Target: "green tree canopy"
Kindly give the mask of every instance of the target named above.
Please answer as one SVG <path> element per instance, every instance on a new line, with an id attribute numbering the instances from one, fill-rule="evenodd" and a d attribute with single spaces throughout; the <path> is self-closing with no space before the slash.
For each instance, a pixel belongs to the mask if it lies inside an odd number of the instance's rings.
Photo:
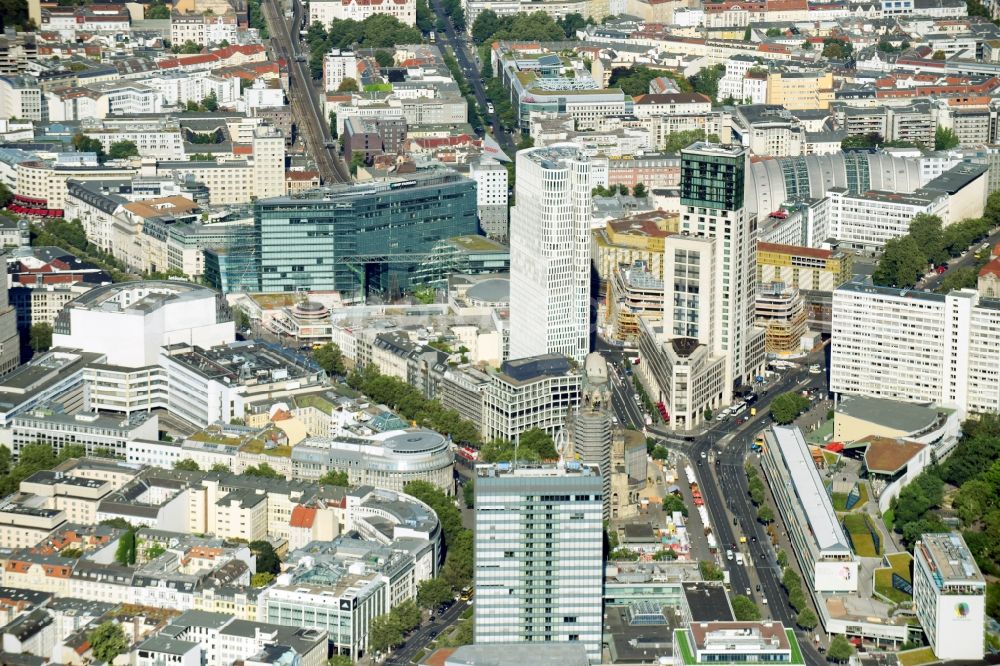
<path id="1" fill-rule="evenodd" d="M 810 608 L 805 608 L 800 612 L 799 612 L 796 618 L 796 624 L 800 627 L 806 630 L 812 630 L 817 626 L 818 622 L 817 616 L 815 614 Z"/>
<path id="2" fill-rule="evenodd" d="M 326 343 L 312 353 L 316 361 L 325 372 L 330 375 L 342 376 L 346 374 L 346 368 L 344 362 L 342 353 L 338 345 L 331 343 Z"/>
<path id="3" fill-rule="evenodd" d="M 200 471 L 200 467 L 197 462 L 190 458 L 179 460 L 173 464 L 174 469 L 186 471 Z"/>
<path id="4" fill-rule="evenodd" d="M 790 392 L 778 396 L 774 399 L 771 405 L 771 412 L 775 422 L 782 425 L 791 423 L 803 412 L 809 407 L 809 400 L 798 393 L 794 392 Z"/>
<path id="5" fill-rule="evenodd" d="M 935 132 L 935 150 L 946 150 L 960 146 L 960 139 L 952 129 L 943 127 L 938 125 Z"/>
<path id="6" fill-rule="evenodd" d="M 276 575 L 281 572 L 281 563 L 280 559 L 275 552 L 271 543 L 265 540 L 257 540 L 249 543 L 249 547 L 256 559 L 256 569 L 257 573 L 268 573 Z"/>
<path id="7" fill-rule="evenodd" d="M 52 346 L 53 327 L 46 322 L 39 322 L 31 325 L 29 332 L 29 345 L 35 353 L 45 352 Z"/>
<path id="8" fill-rule="evenodd" d="M 885 244 L 882 256 L 873 274 L 872 278 L 875 284 L 885 286 L 903 287 L 907 288 L 913 287 L 920 278 L 927 267 L 927 261 L 923 252 L 915 240 L 909 236 L 904 236 L 899 238 L 890 239 Z"/>
<path id="9" fill-rule="evenodd" d="M 285 477 L 266 463 L 261 463 L 256 466 L 249 466 L 244 470 L 244 474 L 248 476 L 254 476 L 266 478 L 283 478 Z"/>
<path id="10" fill-rule="evenodd" d="M 736 595 L 731 600 L 734 616 L 737 621 L 758 621 L 761 617 L 760 610 L 752 600 L 745 596 L 740 595 Z"/>
<path id="11" fill-rule="evenodd" d="M 431 610 L 452 599 L 453 592 L 451 586 L 442 578 L 433 578 L 421 582 L 418 587 L 417 596 L 417 602 L 420 607 Z"/>
<path id="12" fill-rule="evenodd" d="M 114 659 L 128 650 L 128 642 L 122 628 L 117 622 L 107 621 L 102 623 L 90 633 L 89 639 L 94 659 L 100 662 L 112 663 Z"/>
<path id="13" fill-rule="evenodd" d="M 839 59 L 846 59 L 851 57 L 853 52 L 853 47 L 850 42 L 842 38 L 829 37 L 824 39 L 823 44 L 822 56 L 826 58 Z"/>
<path id="14" fill-rule="evenodd" d="M 129 140 L 125 140 L 112 143 L 107 156 L 111 159 L 122 159 L 139 155 L 138 149 L 135 143 Z"/>
<path id="15" fill-rule="evenodd" d="M 77 133 L 73 138 L 71 143 L 76 151 L 81 152 L 88 152 L 95 153 L 99 161 L 103 161 L 105 157 L 105 152 L 101 141 L 95 138 L 88 137 L 81 133 Z"/>
<path id="16" fill-rule="evenodd" d="M 347 471 L 341 471 L 331 470 L 319 478 L 318 482 L 323 485 L 328 485 L 332 486 L 345 487 L 349 487 L 349 477 Z"/>
<path id="17" fill-rule="evenodd" d="M 854 653 L 855 649 L 848 641 L 844 635 L 835 635 L 831 641 L 826 653 L 827 659 L 836 663 L 847 662 Z"/>
<path id="18" fill-rule="evenodd" d="M 357 80 L 353 78 L 349 77 L 345 77 L 341 82 L 338 87 L 338 92 L 357 92 L 359 89 Z"/>

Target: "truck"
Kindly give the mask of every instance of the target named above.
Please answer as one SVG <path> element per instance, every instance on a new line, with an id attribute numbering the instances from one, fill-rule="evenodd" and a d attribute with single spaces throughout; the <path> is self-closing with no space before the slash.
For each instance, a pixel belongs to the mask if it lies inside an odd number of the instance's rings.
<path id="1" fill-rule="evenodd" d="M 429 42 L 429 43 L 433 44 L 436 43 L 436 34 L 434 31 L 430 31 L 428 36 Z"/>

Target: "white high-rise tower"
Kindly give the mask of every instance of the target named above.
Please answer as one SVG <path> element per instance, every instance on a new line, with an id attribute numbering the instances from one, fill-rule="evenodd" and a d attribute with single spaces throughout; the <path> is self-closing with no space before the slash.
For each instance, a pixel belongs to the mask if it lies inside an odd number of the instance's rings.
<path id="1" fill-rule="evenodd" d="M 734 385 L 753 381 L 762 368 L 764 360 L 764 330 L 754 326 L 754 316 L 756 289 L 756 261 L 757 221 L 744 207 L 744 182 L 749 163 L 747 148 L 735 145 L 722 145 L 699 142 L 682 151 L 681 198 L 682 205 L 680 230 L 683 235 L 714 239 L 711 285 L 714 313 L 710 343 L 712 352 L 725 357 L 723 404 L 728 404 Z M 709 276 L 701 275 L 702 285 Z M 705 335 L 696 335 L 703 341 L 707 341 Z"/>
<path id="2" fill-rule="evenodd" d="M 575 144 L 558 144 L 550 147 L 520 151 L 517 155 L 516 203 L 512 210 L 510 228 L 511 263 L 510 312 L 510 358 L 516 359 L 553 353 L 569 356 L 582 364 L 589 350 L 590 320 L 590 226 L 592 178 L 590 161 Z"/>

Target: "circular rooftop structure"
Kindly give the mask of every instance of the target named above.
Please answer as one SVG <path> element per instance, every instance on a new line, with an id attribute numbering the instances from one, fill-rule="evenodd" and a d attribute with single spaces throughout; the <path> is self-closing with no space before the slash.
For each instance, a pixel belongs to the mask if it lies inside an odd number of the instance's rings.
<path id="1" fill-rule="evenodd" d="M 293 307 L 293 315 L 302 319 L 323 319 L 329 315 L 329 309 L 319 302 L 306 300 L 298 303 Z"/>
<path id="2" fill-rule="evenodd" d="M 425 455 L 449 450 L 445 437 L 435 431 L 427 430 L 407 430 L 398 432 L 383 440 L 383 446 L 388 451 L 400 456 Z"/>
<path id="3" fill-rule="evenodd" d="M 483 281 L 469 288 L 466 294 L 467 299 L 472 303 L 476 305 L 489 306 L 497 306 L 509 304 L 510 296 L 510 283 L 509 279 L 503 278 L 492 278 Z"/>

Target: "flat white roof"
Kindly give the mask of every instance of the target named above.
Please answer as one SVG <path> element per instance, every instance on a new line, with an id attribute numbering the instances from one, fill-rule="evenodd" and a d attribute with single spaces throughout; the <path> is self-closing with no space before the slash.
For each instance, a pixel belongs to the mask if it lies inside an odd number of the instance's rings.
<path id="1" fill-rule="evenodd" d="M 772 428 L 773 439 L 789 471 L 790 481 L 799 500 L 816 542 L 820 551 L 843 550 L 851 553 L 851 548 L 833 508 L 831 499 L 824 485 L 800 430 L 796 427 L 776 426 Z"/>

